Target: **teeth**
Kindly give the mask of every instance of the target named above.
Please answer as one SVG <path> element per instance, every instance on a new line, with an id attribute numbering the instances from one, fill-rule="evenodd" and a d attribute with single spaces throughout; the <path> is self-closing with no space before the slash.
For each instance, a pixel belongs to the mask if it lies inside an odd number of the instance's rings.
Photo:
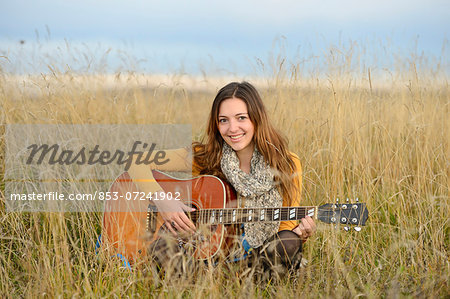
<path id="1" fill-rule="evenodd" d="M 234 136 L 230 136 L 231 139 L 237 139 L 243 136 L 245 134 L 240 134 L 242 135 Z"/>

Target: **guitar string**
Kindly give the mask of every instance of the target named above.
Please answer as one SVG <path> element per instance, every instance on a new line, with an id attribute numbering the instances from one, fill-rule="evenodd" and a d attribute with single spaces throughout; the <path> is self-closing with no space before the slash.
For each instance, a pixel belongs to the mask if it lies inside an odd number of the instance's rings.
<path id="1" fill-rule="evenodd" d="M 200 218 L 202 223 L 232 223 L 244 220 L 248 220 L 245 222 L 265 222 L 278 220 L 281 221 L 298 220 L 305 217 L 307 208 L 305 207 L 295 207 L 296 212 L 294 216 L 291 217 L 290 212 L 293 208 L 284 207 L 279 216 L 280 217 L 274 218 L 273 211 L 280 208 L 254 208 L 234 209 L 230 208 L 222 209 L 207 209 L 190 213 L 196 218 Z M 322 216 L 330 216 L 330 213 L 335 213 L 338 211 L 342 212 L 344 210 L 338 209 L 321 209 Z M 350 209 L 350 215 L 343 215 L 347 218 L 361 218 L 363 215 L 351 215 L 354 209 Z M 261 218 L 261 210 L 268 214 L 264 214 L 264 218 Z M 238 212 L 232 215 L 234 210 Z M 235 220 L 233 222 L 233 216 Z M 217 218 L 220 221 L 216 221 Z"/>

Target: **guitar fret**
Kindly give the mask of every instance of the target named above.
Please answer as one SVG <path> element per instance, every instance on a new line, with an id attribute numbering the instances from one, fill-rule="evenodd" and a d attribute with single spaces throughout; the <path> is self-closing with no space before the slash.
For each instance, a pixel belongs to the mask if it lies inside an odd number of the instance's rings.
<path id="1" fill-rule="evenodd" d="M 224 211 L 224 223 L 229 223 L 229 211 L 230 210 L 226 209 Z"/>
<path id="2" fill-rule="evenodd" d="M 215 210 L 212 210 L 212 213 L 210 221 L 211 224 L 214 224 L 215 218 Z"/>
<path id="3" fill-rule="evenodd" d="M 306 209 L 302 209 L 299 214 L 299 219 L 301 219 L 305 217 L 306 215 Z"/>
<path id="4" fill-rule="evenodd" d="M 280 216 L 280 209 L 278 208 L 274 210 L 273 213 L 273 218 L 271 219 L 275 220 L 278 220 Z"/>
<path id="5" fill-rule="evenodd" d="M 273 219 L 273 208 L 267 208 L 267 219 Z"/>
<path id="6" fill-rule="evenodd" d="M 265 210 L 263 207 L 260 211 L 260 220 L 263 221 L 265 220 Z"/>
<path id="7" fill-rule="evenodd" d="M 295 208 L 291 208 L 289 212 L 289 218 L 290 220 L 295 219 L 296 215 L 296 210 Z"/>

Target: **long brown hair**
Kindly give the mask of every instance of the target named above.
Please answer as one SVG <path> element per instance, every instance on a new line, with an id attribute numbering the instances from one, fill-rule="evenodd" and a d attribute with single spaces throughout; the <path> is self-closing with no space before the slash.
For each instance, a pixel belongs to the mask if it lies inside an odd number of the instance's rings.
<path id="1" fill-rule="evenodd" d="M 296 186 L 293 179 L 296 169 L 293 159 L 287 149 L 287 140 L 273 127 L 268 118 L 264 105 L 258 92 L 253 85 L 247 82 L 232 82 L 220 89 L 213 102 L 209 118 L 206 134 L 202 143 L 198 142 L 193 143 L 194 160 L 200 170 L 200 174 L 211 174 L 219 177 L 225 179 L 220 166 L 220 162 L 222 154 L 223 139 L 218 129 L 219 122 L 218 118 L 220 105 L 225 99 L 236 98 L 243 100 L 247 106 L 249 117 L 253 124 L 255 129 L 255 133 L 253 139 L 258 150 L 263 156 L 265 160 L 275 171 L 275 180 L 283 196 L 288 198 L 288 202 L 292 202 L 296 191 Z"/>

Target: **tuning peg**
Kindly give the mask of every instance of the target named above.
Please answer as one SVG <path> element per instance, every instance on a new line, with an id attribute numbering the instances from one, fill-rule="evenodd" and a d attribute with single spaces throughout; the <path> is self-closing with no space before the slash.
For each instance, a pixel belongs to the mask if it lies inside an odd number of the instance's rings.
<path id="1" fill-rule="evenodd" d="M 349 198 L 347 196 L 346 202 L 348 203 L 349 202 Z"/>
<path id="2" fill-rule="evenodd" d="M 347 204 L 344 204 L 342 207 L 344 210 L 347 209 L 347 205 L 349 202 L 349 198 L 347 198 L 346 201 Z"/>
<path id="3" fill-rule="evenodd" d="M 360 226 L 356 226 L 355 228 L 354 226 L 354 230 L 357 232 L 360 232 L 361 231 L 361 227 Z"/>
<path id="4" fill-rule="evenodd" d="M 350 229 L 348 226 L 344 226 L 344 230 L 347 231 L 351 230 Z"/>
<path id="5" fill-rule="evenodd" d="M 338 208 L 339 202 L 339 198 L 336 198 L 336 204 L 335 204 L 331 207 L 334 209 Z"/>
<path id="6" fill-rule="evenodd" d="M 353 209 L 357 209 L 358 208 L 359 198 L 354 199 L 356 200 L 356 204 L 353 204 L 352 207 Z"/>

